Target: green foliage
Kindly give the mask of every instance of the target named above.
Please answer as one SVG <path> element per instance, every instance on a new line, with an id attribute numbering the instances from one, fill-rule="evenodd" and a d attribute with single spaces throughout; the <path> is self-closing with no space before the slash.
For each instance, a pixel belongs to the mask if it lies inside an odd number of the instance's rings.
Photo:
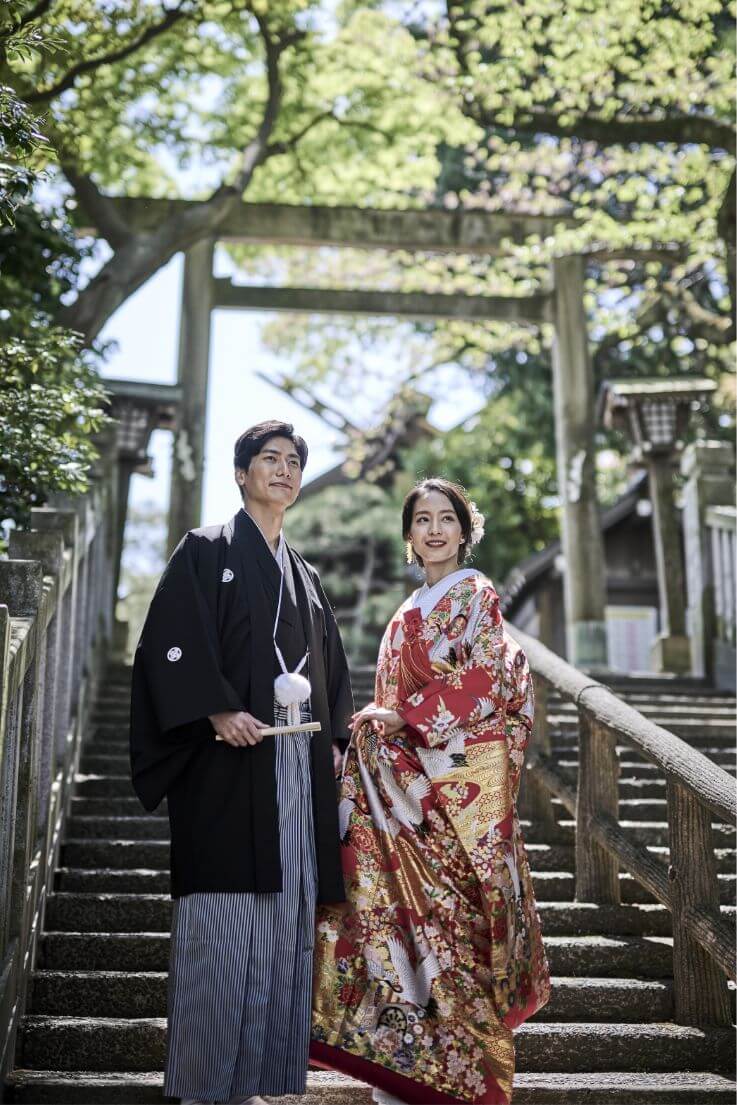
<path id="1" fill-rule="evenodd" d="M 18 92 L 50 98 L 55 150 L 111 190 L 174 196 L 182 179 L 193 183 L 188 196 L 200 196 L 232 177 L 242 153 L 260 126 L 267 97 L 264 45 L 256 16 L 266 23 L 273 37 L 288 34 L 290 44 L 282 55 L 280 103 L 268 160 L 257 172 L 248 198 L 301 202 L 411 204 L 420 191 L 432 186 L 438 171 L 436 147 L 439 140 L 470 140 L 477 127 L 463 116 L 454 94 L 435 87 L 424 78 L 420 48 L 410 32 L 383 12 L 360 10 L 338 26 L 320 3 L 297 0 L 265 4 L 226 0 L 186 0 L 175 9 L 145 0 L 56 0 L 47 16 L 57 45 L 14 63 L 9 74 Z"/>
<path id="2" fill-rule="evenodd" d="M 0 226 L 12 225 L 18 206 L 27 200 L 32 188 L 34 177 L 30 169 L 22 163 L 22 159 L 31 155 L 43 140 L 38 127 L 38 121 L 10 88 L 0 85 Z"/>
<path id="3" fill-rule="evenodd" d="M 401 535 L 400 507 L 395 497 L 375 486 L 351 483 L 328 488 L 298 503 L 288 512 L 286 528 L 290 543 L 318 568 L 323 586 L 336 611 L 346 647 L 355 663 L 371 663 L 375 661 L 378 643 L 387 622 L 408 591 Z"/>
<path id="4" fill-rule="evenodd" d="M 105 394 L 89 356 L 80 355 L 78 337 L 53 324 L 52 317 L 60 298 L 75 286 L 81 254 L 63 217 L 46 213 L 34 202 L 34 189 L 40 180 L 33 161 L 46 147 L 39 121 L 9 88 L 0 89 L 0 336 L 0 520 L 26 525 L 32 506 L 42 505 L 52 492 L 80 493 L 87 489 L 89 467 L 97 455 L 92 438 L 108 420 L 103 410 Z M 41 34 L 18 27 L 18 14 L 24 5 L 8 5 L 0 29 L 1 53 L 25 60 L 44 43 Z"/>
<path id="5" fill-rule="evenodd" d="M 45 502 L 52 491 L 80 493 L 87 489 L 89 466 L 98 454 L 91 438 L 107 420 L 102 407 L 105 393 L 94 370 L 79 357 L 77 343 L 67 332 L 47 325 L 43 320 L 27 318 L 28 328 L 25 336 L 16 338 L 4 333 L 0 341 L 0 515 L 22 526 L 28 522 L 30 509 Z"/>

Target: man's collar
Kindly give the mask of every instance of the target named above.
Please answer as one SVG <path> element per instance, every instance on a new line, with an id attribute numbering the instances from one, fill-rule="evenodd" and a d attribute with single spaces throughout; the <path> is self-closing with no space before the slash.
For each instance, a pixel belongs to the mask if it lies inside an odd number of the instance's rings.
<path id="1" fill-rule="evenodd" d="M 252 515 L 246 509 L 243 505 L 241 509 L 256 527 L 261 535 L 269 550 L 281 568 L 283 566 L 286 541 L 284 535 L 283 529 L 279 532 L 276 551 L 258 523 Z"/>

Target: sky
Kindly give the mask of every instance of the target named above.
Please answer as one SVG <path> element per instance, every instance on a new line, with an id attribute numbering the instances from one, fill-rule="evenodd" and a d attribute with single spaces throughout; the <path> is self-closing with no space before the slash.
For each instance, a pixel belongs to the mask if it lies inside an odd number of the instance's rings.
<path id="1" fill-rule="evenodd" d="M 290 421 L 307 440 L 310 450 L 306 482 L 333 466 L 340 458 L 340 435 L 273 385 L 259 378 L 258 372 L 274 378 L 292 366 L 263 346 L 259 332 L 269 313 L 220 310 L 213 317 L 205 451 L 204 497 L 201 524 L 214 524 L 229 518 L 238 506 L 232 466 L 232 444 L 240 433 L 250 425 L 270 417 Z M 177 345 L 182 259 L 179 254 L 123 305 L 109 321 L 100 338 L 118 344 L 101 369 L 103 377 L 166 383 L 176 383 Z M 150 449 L 155 473 L 153 478 L 133 476 L 130 501 L 135 505 L 153 501 L 167 508 L 172 434 L 158 430 L 152 437 Z M 470 386 L 455 388 L 451 394 L 433 405 L 430 421 L 445 430 L 480 408 L 484 399 Z"/>

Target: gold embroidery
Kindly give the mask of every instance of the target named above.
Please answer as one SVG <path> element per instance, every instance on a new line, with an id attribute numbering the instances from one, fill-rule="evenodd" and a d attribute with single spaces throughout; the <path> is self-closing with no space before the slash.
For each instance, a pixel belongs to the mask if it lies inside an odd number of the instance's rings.
<path id="1" fill-rule="evenodd" d="M 506 740 L 467 745 L 465 749 L 467 764 L 437 778 L 433 781 L 450 792 L 462 794 L 468 784 L 479 791 L 467 806 L 459 809 L 454 802 L 449 803 L 448 814 L 466 850 L 470 852 L 479 840 L 490 828 L 508 814 L 511 804 L 511 794 L 509 780 L 509 758 Z"/>

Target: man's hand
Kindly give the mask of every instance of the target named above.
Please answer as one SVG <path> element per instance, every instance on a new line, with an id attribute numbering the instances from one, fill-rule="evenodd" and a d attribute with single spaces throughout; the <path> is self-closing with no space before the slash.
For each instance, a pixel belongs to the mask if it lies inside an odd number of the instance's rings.
<path id="1" fill-rule="evenodd" d="M 353 734 L 356 734 L 362 725 L 369 722 L 377 733 L 382 736 L 390 736 L 397 732 L 404 727 L 405 723 L 401 716 L 395 711 L 380 707 L 373 702 L 353 715 L 350 722 Z"/>
<path id="2" fill-rule="evenodd" d="M 210 715 L 209 719 L 218 735 L 226 742 L 234 747 L 255 746 L 263 740 L 260 730 L 268 727 L 266 723 L 260 721 L 245 711 L 226 711 L 221 713 Z"/>

